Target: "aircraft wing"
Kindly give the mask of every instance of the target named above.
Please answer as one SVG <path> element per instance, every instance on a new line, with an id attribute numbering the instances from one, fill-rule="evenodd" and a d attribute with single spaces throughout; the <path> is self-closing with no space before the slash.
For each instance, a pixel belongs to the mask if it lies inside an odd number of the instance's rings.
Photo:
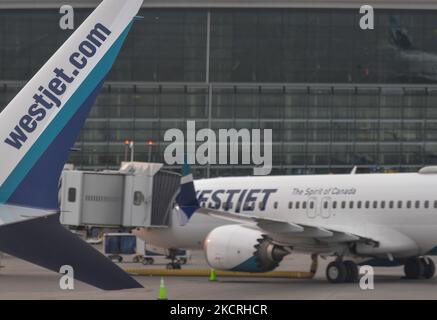
<path id="1" fill-rule="evenodd" d="M 333 245 L 338 244 L 354 243 L 361 253 L 365 255 L 395 253 L 410 250 L 415 253 L 417 249 L 417 244 L 409 237 L 396 229 L 385 226 L 372 224 L 362 225 L 337 225 L 321 226 L 316 224 L 291 222 L 253 216 L 249 216 L 201 207 L 199 207 L 195 212 L 221 219 L 236 222 L 249 227 L 253 227 L 257 228 L 266 234 L 275 242 L 279 244 L 293 246 L 305 239 L 314 240 L 319 244 Z"/>
<path id="2" fill-rule="evenodd" d="M 371 235 L 359 230 L 351 230 L 350 232 L 341 227 L 333 228 L 327 228 L 315 225 L 288 222 L 274 219 L 243 215 L 201 207 L 196 210 L 196 213 L 205 214 L 212 217 L 243 224 L 251 224 L 266 232 L 274 239 L 276 235 L 281 235 L 280 239 L 288 238 L 292 239 L 299 238 L 309 238 L 316 239 L 322 242 L 336 243 L 347 242 L 363 242 L 376 245 L 380 242 L 376 239 L 373 239 Z"/>

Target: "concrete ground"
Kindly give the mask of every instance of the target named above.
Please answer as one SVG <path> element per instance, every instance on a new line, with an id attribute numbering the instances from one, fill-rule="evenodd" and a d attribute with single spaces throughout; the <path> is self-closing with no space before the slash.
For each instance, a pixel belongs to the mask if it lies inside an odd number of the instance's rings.
<path id="1" fill-rule="evenodd" d="M 217 282 L 209 282 L 207 277 L 165 277 L 165 283 L 169 299 L 241 299 L 245 300 L 268 299 L 437 299 L 437 276 L 430 280 L 407 280 L 401 279 L 403 274 L 402 267 L 392 268 L 375 268 L 374 290 L 361 290 L 358 284 L 329 284 L 325 279 L 325 267 L 328 261 L 320 259 L 318 272 L 313 280 L 284 279 L 248 278 L 219 278 Z M 1 262 L 4 267 L 0 269 L 0 299 L 151 299 L 155 300 L 158 296 L 160 277 L 134 277 L 146 287 L 139 289 L 106 292 L 76 281 L 74 290 L 63 291 L 59 287 L 60 275 L 46 270 L 13 257 L 6 256 Z M 278 270 L 296 270 L 309 271 L 310 257 L 296 254 L 286 257 Z M 202 252 L 194 252 L 186 268 L 207 268 Z M 166 260 L 162 258 L 158 258 L 155 265 L 144 268 L 165 268 Z M 119 265 L 125 268 L 133 268 L 144 267 L 140 264 L 123 263 Z"/>

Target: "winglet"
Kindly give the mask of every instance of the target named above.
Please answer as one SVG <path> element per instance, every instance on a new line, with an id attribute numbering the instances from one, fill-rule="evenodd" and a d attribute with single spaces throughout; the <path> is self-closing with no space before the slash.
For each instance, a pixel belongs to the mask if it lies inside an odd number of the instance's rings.
<path id="1" fill-rule="evenodd" d="M 181 225 L 185 225 L 189 220 L 197 209 L 199 208 L 199 204 L 197 200 L 191 169 L 187 161 L 187 157 L 188 156 L 184 155 L 184 162 L 182 166 L 182 173 L 180 191 L 176 198 L 176 202 L 181 210 L 180 221 Z"/>

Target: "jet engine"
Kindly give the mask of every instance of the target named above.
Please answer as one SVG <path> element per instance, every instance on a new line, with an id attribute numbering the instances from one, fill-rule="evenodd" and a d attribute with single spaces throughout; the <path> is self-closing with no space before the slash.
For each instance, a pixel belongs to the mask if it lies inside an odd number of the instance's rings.
<path id="1" fill-rule="evenodd" d="M 283 247 L 273 244 L 268 237 L 258 230 L 253 229 L 240 225 L 226 225 L 214 229 L 208 235 L 205 240 L 204 247 L 208 264 L 215 269 L 245 272 L 266 272 L 275 269 L 286 255 L 290 253 Z"/>

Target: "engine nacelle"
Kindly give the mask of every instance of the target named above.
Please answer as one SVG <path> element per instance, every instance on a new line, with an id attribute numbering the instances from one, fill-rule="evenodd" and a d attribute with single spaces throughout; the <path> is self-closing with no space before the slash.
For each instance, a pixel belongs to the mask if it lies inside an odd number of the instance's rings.
<path id="1" fill-rule="evenodd" d="M 290 253 L 282 247 L 274 244 L 263 234 L 259 231 L 239 225 L 225 225 L 212 230 L 205 239 L 204 247 L 208 264 L 215 269 L 227 270 L 245 272 L 265 272 L 270 271 L 276 268 L 282 260 L 285 255 Z"/>

